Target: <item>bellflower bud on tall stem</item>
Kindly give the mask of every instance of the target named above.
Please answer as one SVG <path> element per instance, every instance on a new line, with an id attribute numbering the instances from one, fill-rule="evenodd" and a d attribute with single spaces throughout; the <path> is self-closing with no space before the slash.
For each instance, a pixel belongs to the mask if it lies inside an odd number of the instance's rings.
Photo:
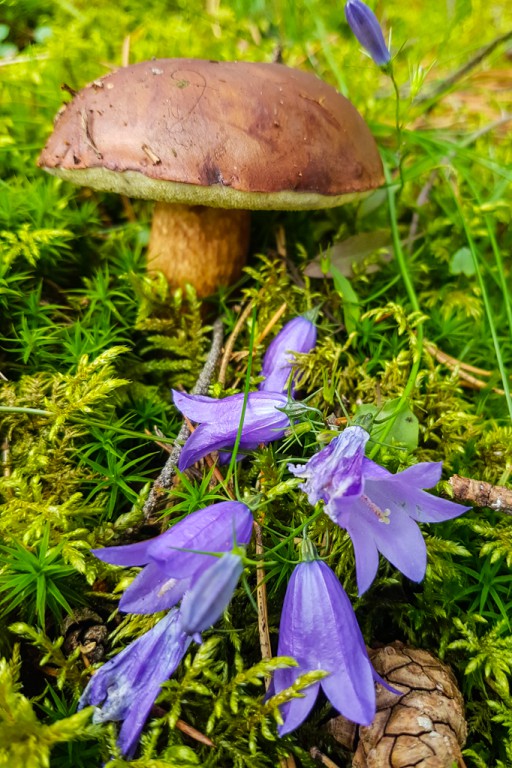
<path id="1" fill-rule="evenodd" d="M 385 42 L 380 25 L 373 11 L 361 0 L 348 0 L 345 5 L 344 11 L 348 23 L 353 33 L 359 42 L 368 52 L 377 65 L 383 67 L 389 64 L 391 57 L 390 52 Z"/>

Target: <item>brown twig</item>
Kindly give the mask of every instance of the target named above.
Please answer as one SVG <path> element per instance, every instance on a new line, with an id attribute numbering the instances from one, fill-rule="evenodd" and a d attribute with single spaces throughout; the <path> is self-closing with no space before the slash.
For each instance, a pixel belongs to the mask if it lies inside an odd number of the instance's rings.
<path id="1" fill-rule="evenodd" d="M 252 311 L 254 303 L 252 299 L 241 313 L 232 332 L 229 337 L 225 345 L 219 373 L 218 380 L 221 385 L 225 384 L 227 369 L 232 353 L 235 342 L 242 328 Z"/>
<path id="2" fill-rule="evenodd" d="M 321 763 L 329 768 L 339 768 L 338 764 L 334 763 L 330 758 L 323 753 L 315 746 L 310 748 L 310 756 L 315 760 L 320 760 Z"/>
<path id="3" fill-rule="evenodd" d="M 170 454 L 172 452 L 172 448 L 169 444 L 160 442 L 158 441 L 154 441 L 156 445 L 166 452 Z M 156 434 L 157 436 L 164 437 L 163 433 L 155 426 L 153 432 L 146 428 L 144 429 L 144 433 L 152 437 Z"/>
<path id="4" fill-rule="evenodd" d="M 196 741 L 211 747 L 215 747 L 215 744 L 206 735 L 180 718 L 175 722 L 175 728 Z M 151 711 L 157 718 L 165 718 L 169 713 L 164 708 L 157 704 L 154 704 Z"/>
<path id="5" fill-rule="evenodd" d="M 473 373 L 488 377 L 492 375 L 490 372 L 467 364 L 449 355 L 441 350 L 434 344 L 430 342 L 424 341 L 424 348 L 430 354 L 439 362 L 447 366 L 452 370 L 456 370 L 461 381 L 468 387 L 475 389 L 484 389 L 488 386 L 488 382 L 482 381 L 472 374 Z M 497 388 L 492 388 L 493 392 L 500 395 L 505 395 L 504 390 Z"/>
<path id="6" fill-rule="evenodd" d="M 124 37 L 122 45 L 121 60 L 121 67 L 125 67 L 129 66 L 130 52 L 131 38 L 130 33 Z"/>
<path id="7" fill-rule="evenodd" d="M 180 731 L 196 741 L 213 748 L 216 745 L 209 738 L 200 731 L 194 727 L 190 725 L 181 719 L 177 719 L 175 727 Z"/>
<path id="8" fill-rule="evenodd" d="M 183 444 L 190 434 L 190 429 L 184 420 L 168 459 L 157 479 L 156 479 L 145 503 L 143 509 L 144 518 L 148 520 L 161 500 L 164 491 L 171 487 L 176 468 L 182 449 Z M 213 325 L 212 344 L 206 361 L 191 394 L 202 395 L 206 394 L 219 359 L 222 347 L 223 333 L 222 321 L 218 318 Z"/>
<path id="9" fill-rule="evenodd" d="M 292 755 L 288 755 L 288 756 L 280 759 L 279 762 L 279 768 L 296 768 L 296 763 L 293 756 Z"/>
<path id="10" fill-rule="evenodd" d="M 266 575 L 264 565 L 258 565 L 256 569 L 256 598 L 258 610 L 258 622 L 261 656 L 262 660 L 268 660 L 272 658 L 268 621 L 267 596 L 265 577 Z M 264 551 L 261 526 L 255 520 L 253 526 L 255 534 L 255 551 L 259 558 L 263 557 Z M 265 678 L 265 686 L 267 690 L 271 679 Z"/>
<path id="11" fill-rule="evenodd" d="M 468 478 L 457 475 L 454 475 L 447 480 L 453 491 L 453 497 L 456 501 L 463 502 L 468 502 L 478 507 L 486 507 L 512 516 L 512 489 L 506 488 L 502 486 L 495 486 L 487 482 Z"/>
<path id="12" fill-rule="evenodd" d="M 1 448 L 1 458 L 3 470 L 3 476 L 8 478 L 11 474 L 11 469 L 10 448 L 9 441 L 7 437 L 5 437 L 2 443 Z"/>
<path id="13" fill-rule="evenodd" d="M 258 346 L 265 338 L 282 316 L 286 310 L 288 305 L 285 301 L 274 314 L 260 334 L 259 334 L 254 343 L 254 348 L 257 348 Z M 247 349 L 231 354 L 231 358 L 238 361 L 250 355 Z"/>

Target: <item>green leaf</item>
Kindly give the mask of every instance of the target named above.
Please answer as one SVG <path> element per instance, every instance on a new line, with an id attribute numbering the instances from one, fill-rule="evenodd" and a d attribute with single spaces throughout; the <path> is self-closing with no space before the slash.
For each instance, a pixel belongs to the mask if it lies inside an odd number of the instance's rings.
<path id="1" fill-rule="evenodd" d="M 356 411 L 356 420 L 360 417 L 370 415 L 374 417 L 372 426 L 370 443 L 379 442 L 388 419 L 393 419 L 393 424 L 386 438 L 386 443 L 403 446 L 409 452 L 413 452 L 418 447 L 419 437 L 419 421 L 408 405 L 397 411 L 400 401 L 400 397 L 389 401 L 380 407 L 373 404 L 361 404 Z"/>
<path id="2" fill-rule="evenodd" d="M 469 277 L 475 275 L 475 270 L 474 261 L 470 249 L 466 247 L 462 247 L 454 253 L 450 260 L 450 273 L 454 275 L 463 274 Z"/>
<path id="3" fill-rule="evenodd" d="M 350 282 L 338 269 L 331 264 L 330 269 L 334 282 L 335 288 L 343 300 L 343 305 L 344 323 L 348 334 L 352 333 L 355 329 L 361 314 L 359 303 L 359 299 Z"/>

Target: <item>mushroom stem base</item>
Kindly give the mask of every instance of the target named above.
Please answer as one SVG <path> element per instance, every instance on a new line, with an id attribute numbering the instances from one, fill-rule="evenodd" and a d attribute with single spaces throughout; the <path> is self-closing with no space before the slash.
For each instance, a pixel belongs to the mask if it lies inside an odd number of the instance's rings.
<path id="1" fill-rule="evenodd" d="M 155 206 L 148 251 L 148 270 L 162 270 L 172 287 L 180 287 L 189 282 L 194 286 L 199 296 L 207 296 L 213 293 L 222 285 L 232 284 L 239 278 L 246 260 L 250 230 L 250 212 L 243 210 L 232 210 L 158 202 Z"/>

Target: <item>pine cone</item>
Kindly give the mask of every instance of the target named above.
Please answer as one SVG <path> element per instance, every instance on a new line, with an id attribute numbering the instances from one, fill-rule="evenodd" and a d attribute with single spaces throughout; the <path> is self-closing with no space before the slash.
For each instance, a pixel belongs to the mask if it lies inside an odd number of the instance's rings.
<path id="1" fill-rule="evenodd" d="M 401 691 L 400 695 L 391 693 L 379 684 L 377 688 L 377 715 L 369 727 L 359 727 L 357 748 L 352 763 L 353 768 L 455 768 L 466 768 L 460 751 L 466 739 L 466 727 L 462 697 L 451 669 L 428 652 L 407 647 L 399 642 L 368 653 L 377 672 L 395 688 Z M 343 718 L 334 718 L 327 726 L 329 731 L 334 737 L 343 732 L 340 722 Z"/>

